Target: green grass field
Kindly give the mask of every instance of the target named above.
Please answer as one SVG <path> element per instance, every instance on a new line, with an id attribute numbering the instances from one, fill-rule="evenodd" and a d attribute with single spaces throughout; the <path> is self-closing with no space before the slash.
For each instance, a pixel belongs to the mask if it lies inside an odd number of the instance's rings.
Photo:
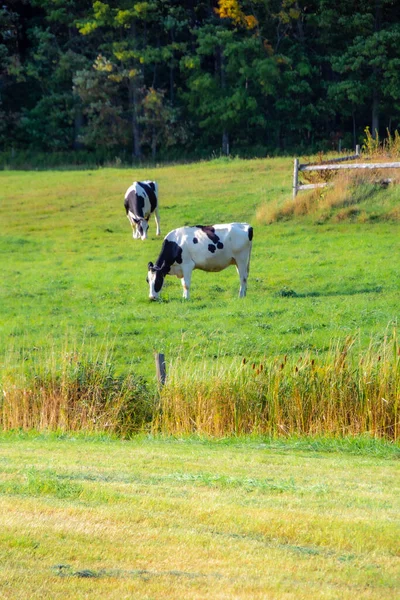
<path id="1" fill-rule="evenodd" d="M 103 169 L 94 171 L 0 172 L 0 198 L 2 283 L 0 287 L 1 355 L 6 357 L 7 369 L 42 361 L 45 355 L 84 348 L 85 352 L 99 352 L 112 346 L 117 368 L 122 374 L 132 370 L 153 383 L 155 375 L 153 351 L 165 352 L 168 365 L 183 357 L 195 364 L 210 361 L 258 360 L 279 356 L 301 356 L 304 352 L 324 353 L 334 341 L 356 336 L 355 352 L 380 341 L 398 323 L 400 276 L 400 223 L 379 218 L 380 207 L 397 202 L 395 189 L 378 198 L 367 210 L 376 217 L 364 222 L 325 220 L 308 217 L 266 225 L 256 219 L 257 210 L 266 203 L 283 201 L 291 193 L 292 159 L 220 160 L 195 164 L 134 169 Z M 156 259 L 163 239 L 156 239 L 153 220 L 148 242 L 134 241 L 123 207 L 124 192 L 134 179 L 154 178 L 159 182 L 162 236 L 177 226 L 248 220 L 255 230 L 248 295 L 243 301 L 238 299 L 239 280 L 233 267 L 217 275 L 194 271 L 190 302 L 182 301 L 180 280 L 168 277 L 161 303 L 148 302 L 147 262 Z"/>
<path id="2" fill-rule="evenodd" d="M 251 598 L 345 600 L 392 600 L 400 595 L 399 558 L 399 448 L 391 444 L 368 439 L 334 441 L 327 439 L 274 441 L 264 438 L 211 441 L 206 440 L 138 437 L 126 442 L 105 438 L 76 438 L 13 434 L 0 434 L 0 597 L 5 599 L 76 598 L 200 599 Z"/>
<path id="3" fill-rule="evenodd" d="M 349 599 L 388 600 L 399 596 L 399 445 L 373 437 L 398 438 L 399 371 L 398 320 L 400 222 L 386 217 L 398 203 L 395 187 L 361 201 L 359 217 L 311 214 L 266 225 L 262 207 L 285 202 L 291 193 L 291 159 L 232 160 L 155 168 L 46 172 L 0 172 L 0 256 L 2 271 L 0 290 L 1 423 L 4 429 L 107 430 L 130 434 L 144 421 L 149 431 L 180 434 L 180 438 L 137 436 L 124 441 L 110 438 L 13 433 L 0 433 L 0 598 L 199 598 Z M 194 271 L 190 301 L 182 301 L 180 281 L 170 277 L 159 304 L 148 301 L 147 262 L 156 260 L 163 238 L 156 239 L 153 221 L 148 242 L 134 241 L 123 207 L 124 192 L 133 180 L 153 178 L 159 182 L 162 235 L 181 225 L 248 220 L 254 225 L 255 234 L 247 298 L 238 300 L 239 281 L 234 267 L 216 275 Z M 154 351 L 165 352 L 170 379 L 159 398 L 155 387 Z M 273 437 L 226 437 L 241 432 L 271 432 Z M 292 438 L 290 433 L 312 432 L 313 438 Z M 182 432 L 203 431 L 204 438 L 182 436 Z M 349 432 L 371 434 L 346 438 Z"/>

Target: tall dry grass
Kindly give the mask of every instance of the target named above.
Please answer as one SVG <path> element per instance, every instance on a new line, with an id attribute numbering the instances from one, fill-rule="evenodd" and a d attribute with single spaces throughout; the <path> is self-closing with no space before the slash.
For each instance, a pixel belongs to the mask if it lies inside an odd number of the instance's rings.
<path id="1" fill-rule="evenodd" d="M 125 376 L 115 375 L 111 348 L 105 348 L 96 355 L 91 355 L 86 349 L 65 351 L 58 355 L 53 351 L 44 356 L 38 355 L 32 364 L 23 371 L 12 365 L 20 364 L 11 351 L 1 377 L 2 395 L 0 402 L 0 427 L 4 430 L 16 429 L 45 431 L 64 431 L 107 432 L 125 436 L 143 428 L 144 424 L 151 421 L 153 414 L 153 398 L 144 380 L 132 374 Z"/>
<path id="2" fill-rule="evenodd" d="M 196 433 L 214 436 L 237 435 L 254 433 L 271 435 L 316 434 L 347 435 L 370 434 L 374 436 L 398 439 L 400 432 L 399 413 L 400 391 L 400 353 L 396 335 L 386 338 L 379 347 L 372 343 L 368 351 L 357 359 L 351 356 L 354 340 L 349 340 L 343 345 L 335 345 L 324 359 L 313 358 L 309 353 L 293 363 L 286 358 L 255 364 L 245 360 L 229 368 L 217 362 L 208 372 L 206 365 L 195 370 L 188 361 L 177 364 L 170 374 L 167 384 L 162 391 L 158 413 L 153 422 L 153 430 L 170 434 L 185 434 Z"/>
<path id="3" fill-rule="evenodd" d="M 336 344 L 323 358 L 307 354 L 299 359 L 270 359 L 257 364 L 245 359 L 229 366 L 217 358 L 212 365 L 204 363 L 199 366 L 190 358 L 178 361 L 170 368 L 166 384 L 161 390 L 150 390 L 146 382 L 132 374 L 118 376 L 114 374 L 112 355 L 107 348 L 103 354 L 92 357 L 82 352 L 67 352 L 58 357 L 52 352 L 45 360 L 39 360 L 24 373 L 10 368 L 4 370 L 1 381 L 0 426 L 3 430 L 15 430 L 105 432 L 125 437 L 142 430 L 171 435 L 199 434 L 213 436 L 224 436 L 248 434 L 287 435 L 331 435 L 336 436 L 365 434 L 397 440 L 400 434 L 399 412 L 400 394 L 400 350 L 395 332 L 380 344 L 372 343 L 362 356 L 353 351 L 354 339 L 349 339 L 342 345 Z"/>
<path id="4" fill-rule="evenodd" d="M 295 199 L 287 198 L 283 203 L 271 202 L 261 205 L 258 210 L 256 217 L 258 222 L 267 224 L 306 215 L 318 215 L 319 219 L 325 220 L 329 218 L 339 221 L 353 218 L 357 216 L 359 220 L 367 220 L 367 215 L 356 207 L 367 200 L 372 200 L 385 184 L 398 185 L 400 181 L 399 169 L 366 169 L 364 170 L 333 170 L 302 172 L 301 176 L 307 184 L 326 183 L 327 187 L 299 193 Z M 362 162 L 390 162 L 399 160 L 400 154 L 400 133 L 396 130 L 393 135 L 388 130 L 386 139 L 380 140 L 378 134 L 373 138 L 367 126 L 362 147 Z M 400 220 L 400 212 L 397 206 L 384 213 L 384 218 L 396 221 Z M 326 163 L 330 158 L 320 153 L 314 161 L 310 158 L 305 158 L 304 162 L 315 164 Z"/>
<path id="5" fill-rule="evenodd" d="M 314 215 L 320 222 L 331 218 L 334 222 L 356 217 L 361 221 L 369 219 L 367 213 L 359 206 L 369 200 L 373 202 L 375 198 L 389 180 L 391 185 L 400 184 L 400 174 L 398 169 L 385 169 L 384 181 L 382 181 L 382 173 L 375 169 L 363 171 L 347 171 L 337 172 L 333 184 L 321 189 L 316 189 L 299 193 L 295 199 L 289 198 L 282 203 L 272 202 L 261 205 L 257 211 L 256 218 L 259 223 L 271 224 L 271 223 L 308 215 Z M 393 207 L 381 214 L 382 218 L 394 221 L 400 220 L 400 212 L 398 207 Z"/>

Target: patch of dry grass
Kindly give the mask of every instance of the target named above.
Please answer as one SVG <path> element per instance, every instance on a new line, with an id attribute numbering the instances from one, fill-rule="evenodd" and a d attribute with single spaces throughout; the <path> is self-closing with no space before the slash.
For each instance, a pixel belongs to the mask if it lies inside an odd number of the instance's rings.
<path id="1" fill-rule="evenodd" d="M 395 439 L 400 436 L 400 351 L 395 333 L 392 339 L 386 339 L 378 349 L 371 345 L 367 352 L 352 359 L 351 350 L 354 340 L 349 340 L 343 345 L 334 347 L 323 359 L 313 357 L 308 353 L 295 362 L 284 358 L 256 364 L 243 360 L 241 364 L 234 364 L 230 369 L 217 363 L 212 366 L 205 364 L 203 370 L 194 371 L 188 360 L 175 367 L 162 391 L 159 414 L 153 422 L 154 429 L 170 434 L 196 433 L 215 436 L 234 435 L 253 433 L 275 435 L 307 434 L 354 435 L 365 433 Z"/>
<path id="2" fill-rule="evenodd" d="M 385 185 L 398 185 L 400 181 L 399 169 L 366 169 L 364 170 L 332 170 L 300 172 L 300 178 L 309 184 L 326 183 L 327 187 L 304 192 L 300 191 L 294 200 L 290 198 L 280 202 L 271 202 L 260 206 L 257 211 L 256 218 L 259 223 L 266 224 L 308 215 L 317 215 L 319 223 L 331 218 L 335 221 L 356 220 L 364 222 L 369 220 L 369 214 L 362 208 L 349 208 L 369 201 L 373 203 L 376 197 Z M 393 135 L 388 130 L 386 139 L 381 141 L 378 136 L 373 137 L 367 127 L 363 146 L 362 162 L 373 162 L 373 163 L 398 161 L 400 156 L 400 133 L 396 130 Z M 377 215 L 373 215 L 373 219 L 380 218 L 384 220 L 399 221 L 399 212 L 397 207 L 387 207 Z M 320 153 L 315 157 L 305 157 L 302 162 L 316 165 L 328 163 L 331 156 Z"/>
<path id="3" fill-rule="evenodd" d="M 339 222 L 345 220 L 352 220 L 356 219 L 360 222 L 368 221 L 370 217 L 366 209 L 369 203 L 373 207 L 378 201 L 379 205 L 377 213 L 371 218 L 384 220 L 399 221 L 399 209 L 388 204 L 382 206 L 381 198 L 385 187 L 400 184 L 399 170 L 391 169 L 385 171 L 384 177 L 378 170 L 354 171 L 338 171 L 327 187 L 301 192 L 297 195 L 295 199 L 289 198 L 280 203 L 272 202 L 261 205 L 257 211 L 256 218 L 259 223 L 265 224 L 292 219 L 304 216 L 313 216 L 320 222 L 331 220 Z M 391 180 L 389 184 L 384 182 Z"/>
<path id="4" fill-rule="evenodd" d="M 116 376 L 111 346 L 93 354 L 83 347 L 65 350 L 59 354 L 53 351 L 35 356 L 36 360 L 24 371 L 24 359 L 19 369 L 4 367 L 2 378 L 2 399 L 0 403 L 0 427 L 4 430 L 68 431 L 105 432 L 114 433 L 125 436 L 143 428 L 144 424 L 152 419 L 154 404 L 154 398 L 143 379 L 132 374 Z M 21 359 L 10 351 L 6 359 L 12 365 Z"/>
<path id="5" fill-rule="evenodd" d="M 269 358 L 257 363 L 245 359 L 228 364 L 218 359 L 198 363 L 190 356 L 184 360 L 177 360 L 169 370 L 167 381 L 159 396 L 155 387 L 151 392 L 143 380 L 132 375 L 115 376 L 109 350 L 102 358 L 90 359 L 86 354 L 65 353 L 58 363 L 53 355 L 32 374 L 4 376 L 2 382 L 3 397 L 0 406 L 0 425 L 3 430 L 12 430 L 108 432 L 124 437 L 145 429 L 170 435 L 197 434 L 220 437 L 245 434 L 292 435 L 357 435 L 365 433 L 396 440 L 400 437 L 400 350 L 395 331 L 379 345 L 372 343 L 365 353 L 351 355 L 355 339 L 348 338 L 345 343 L 334 345 L 326 355 L 318 356 L 307 352 L 299 358 Z"/>

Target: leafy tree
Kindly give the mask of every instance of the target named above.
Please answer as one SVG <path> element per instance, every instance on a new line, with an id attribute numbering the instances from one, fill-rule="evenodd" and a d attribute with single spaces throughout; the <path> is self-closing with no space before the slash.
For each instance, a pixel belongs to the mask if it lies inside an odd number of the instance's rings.
<path id="1" fill-rule="evenodd" d="M 229 27 L 228 19 L 224 15 L 223 22 L 211 18 L 209 23 L 194 31 L 196 43 L 193 54 L 182 59 L 182 68 L 186 70 L 188 91 L 185 96 L 190 112 L 198 121 L 201 128 L 207 131 L 209 138 L 219 135 L 223 154 L 229 154 L 230 139 L 239 138 L 244 130 L 249 135 L 252 131 L 265 127 L 265 108 L 262 104 L 274 93 L 278 76 L 277 62 L 271 51 L 264 46 L 259 36 L 247 27 L 247 20 L 243 19 L 246 27 L 242 28 L 242 21 L 233 29 Z"/>
<path id="2" fill-rule="evenodd" d="M 93 149 L 99 146 L 107 150 L 124 148 L 128 144 L 130 137 L 128 133 L 124 116 L 124 108 L 120 98 L 119 88 L 120 78 L 118 74 L 113 79 L 114 65 L 100 54 L 92 66 L 78 71 L 74 77 L 74 91 L 79 97 L 83 106 L 82 110 L 86 120 L 86 124 L 82 129 L 80 140 L 87 147 Z"/>
<path id="3" fill-rule="evenodd" d="M 24 78 L 22 74 L 23 69 L 22 64 L 23 42 L 22 21 L 20 13 L 22 7 L 22 3 L 15 2 L 14 6 L 2 5 L 0 8 L 0 141 L 6 143 L 7 139 L 15 139 L 16 124 L 19 118 L 19 112 L 21 107 L 18 98 L 20 93 L 24 87 Z"/>
<path id="4" fill-rule="evenodd" d="M 400 126 L 400 3 L 390 0 L 336 0 L 183 0 L 13 0 L 0 6 L 0 141 L 7 148 L 53 151 L 85 148 L 140 157 L 145 154 L 165 156 L 175 146 L 181 153 L 205 153 L 218 146 L 224 153 L 245 151 L 258 146 L 258 151 L 300 148 L 304 151 L 328 145 L 331 137 L 346 136 L 354 142 L 369 123 L 372 131 Z"/>
<path id="5" fill-rule="evenodd" d="M 390 0 L 360 0 L 355 6 L 343 1 L 333 7 L 329 0 L 321 0 L 321 22 L 324 32 L 324 38 L 331 49 L 330 61 L 334 72 L 338 74 L 329 89 L 329 97 L 335 101 L 336 109 L 352 114 L 353 121 L 358 113 L 362 122 L 365 105 L 369 107 L 372 133 L 379 132 L 381 111 L 386 108 L 390 115 L 394 112 L 398 114 L 398 104 L 400 97 L 399 63 L 400 33 L 400 5 Z"/>
<path id="6" fill-rule="evenodd" d="M 182 29 L 182 25 L 185 21 L 181 10 L 175 5 L 168 7 L 168 3 L 151 0 L 140 2 L 132 2 L 123 0 L 107 3 L 94 1 L 90 17 L 81 23 L 79 28 L 81 33 L 88 36 L 100 32 L 104 41 L 99 46 L 110 67 L 107 77 L 119 89 L 121 102 L 131 123 L 131 129 L 133 145 L 132 155 L 137 158 L 141 156 L 143 139 L 150 137 L 153 154 L 157 146 L 155 128 L 155 123 L 158 118 L 164 121 L 169 110 L 165 107 L 159 107 L 157 118 L 155 119 L 155 106 L 164 103 L 165 95 L 159 84 L 161 68 L 167 65 L 169 76 L 170 98 L 174 102 L 174 71 L 176 63 L 176 52 L 180 52 L 181 44 L 175 40 L 176 33 Z M 148 123 L 152 133 L 141 131 Z"/>

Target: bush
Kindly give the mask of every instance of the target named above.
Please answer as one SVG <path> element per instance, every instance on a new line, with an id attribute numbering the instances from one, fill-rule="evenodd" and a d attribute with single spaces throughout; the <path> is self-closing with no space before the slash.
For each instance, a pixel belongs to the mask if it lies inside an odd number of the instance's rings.
<path id="1" fill-rule="evenodd" d="M 152 420 L 154 408 L 154 398 L 143 379 L 133 374 L 122 376 L 115 376 L 111 353 L 107 350 L 101 359 L 73 351 L 64 353 L 59 360 L 53 355 L 35 358 L 35 364 L 28 368 L 28 372 L 22 373 L 15 369 L 9 369 L 3 374 L 2 381 L 3 397 L 0 407 L 0 426 L 4 429 L 80 431 L 105 431 L 123 436 L 127 436 L 142 429 Z"/>

